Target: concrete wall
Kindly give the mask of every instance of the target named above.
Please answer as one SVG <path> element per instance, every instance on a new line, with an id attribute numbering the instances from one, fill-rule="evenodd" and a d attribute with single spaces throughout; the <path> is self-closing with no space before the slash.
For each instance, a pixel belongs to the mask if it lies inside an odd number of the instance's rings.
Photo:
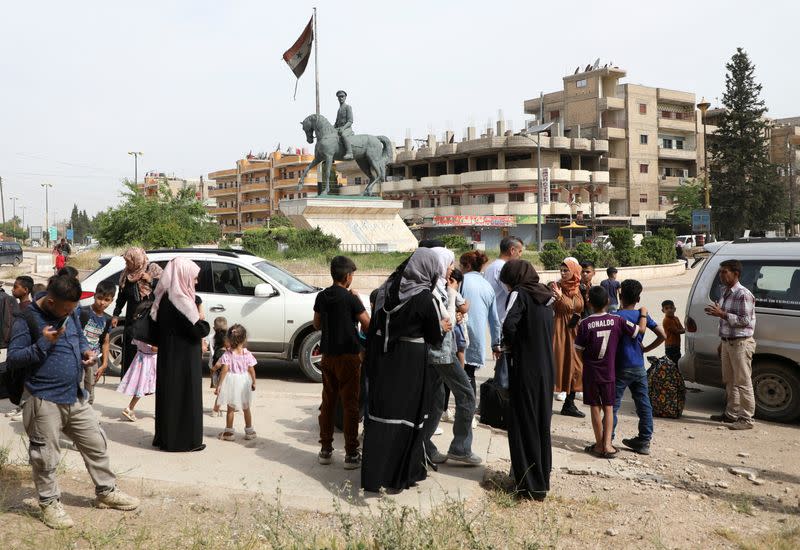
<path id="1" fill-rule="evenodd" d="M 678 276 L 685 272 L 685 265 L 682 261 L 666 265 L 627 267 L 618 268 L 617 280 L 622 281 L 628 279 L 636 279 L 644 283 L 650 281 Z M 357 270 L 354 277 L 353 288 L 361 292 L 368 293 L 377 288 L 385 281 L 390 273 L 365 273 Z M 309 284 L 324 288 L 331 285 L 330 273 L 311 273 L 307 274 L 295 273 L 299 278 Z M 539 271 L 540 279 L 543 283 L 557 280 L 560 276 L 559 271 Z M 597 270 L 593 283 L 598 284 L 606 278 L 605 270 Z"/>

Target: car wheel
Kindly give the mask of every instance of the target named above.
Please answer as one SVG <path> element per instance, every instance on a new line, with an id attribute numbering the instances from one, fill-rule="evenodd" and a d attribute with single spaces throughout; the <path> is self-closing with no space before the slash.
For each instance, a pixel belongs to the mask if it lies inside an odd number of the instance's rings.
<path id="1" fill-rule="evenodd" d="M 20 265 L 22 261 L 23 260 L 19 257 L 15 257 L 13 262 L 13 266 L 16 267 Z"/>
<path id="2" fill-rule="evenodd" d="M 106 371 L 106 375 L 120 376 L 121 372 L 122 356 L 124 341 L 124 327 L 119 326 L 110 330 L 109 337 L 109 354 L 108 367 Z"/>
<path id="3" fill-rule="evenodd" d="M 298 361 L 303 374 L 313 381 L 318 382 L 322 382 L 322 374 L 320 364 L 322 356 L 320 348 L 321 336 L 321 331 L 314 331 L 304 338 L 300 347 Z"/>
<path id="4" fill-rule="evenodd" d="M 768 361 L 760 361 L 754 365 L 752 380 L 756 404 L 756 416 L 760 419 L 781 422 L 792 422 L 800 418 L 800 375 L 797 370 L 783 363 Z"/>

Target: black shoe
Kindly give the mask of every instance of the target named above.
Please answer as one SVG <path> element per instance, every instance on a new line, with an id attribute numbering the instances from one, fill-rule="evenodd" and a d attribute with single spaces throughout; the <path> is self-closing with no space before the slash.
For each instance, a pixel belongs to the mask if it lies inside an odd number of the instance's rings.
<path id="1" fill-rule="evenodd" d="M 724 414 L 716 415 L 712 415 L 710 416 L 710 420 L 718 422 L 728 423 L 731 424 L 737 421 L 736 420 L 736 419 L 730 417 L 723 413 Z"/>
<path id="2" fill-rule="evenodd" d="M 561 411 L 561 415 L 574 417 L 579 418 L 583 418 L 587 415 L 581 411 L 572 403 L 565 403 Z"/>
<path id="3" fill-rule="evenodd" d="M 637 436 L 633 438 L 627 439 L 623 439 L 622 442 L 628 448 L 639 454 L 646 455 L 650 455 L 650 442 L 641 438 Z"/>

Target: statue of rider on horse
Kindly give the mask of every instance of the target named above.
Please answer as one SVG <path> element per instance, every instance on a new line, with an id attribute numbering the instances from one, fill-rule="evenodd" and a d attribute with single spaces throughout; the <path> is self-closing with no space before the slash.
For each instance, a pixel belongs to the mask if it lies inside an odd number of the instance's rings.
<path id="1" fill-rule="evenodd" d="M 386 136 L 354 135 L 352 128 L 353 116 L 351 107 L 345 103 L 347 93 L 341 90 L 336 93 L 340 105 L 334 126 L 324 116 L 313 114 L 305 118 L 301 124 L 308 143 L 313 143 L 316 137 L 315 158 L 306 168 L 301 175 L 297 189 L 301 189 L 307 174 L 318 164 L 323 163 L 322 178 L 325 183 L 325 187 L 321 194 L 326 195 L 330 190 L 329 178 L 333 162 L 337 160 L 354 160 L 370 180 L 365 189 L 364 196 L 371 196 L 374 183 L 386 181 L 386 166 L 392 159 L 392 143 Z"/>

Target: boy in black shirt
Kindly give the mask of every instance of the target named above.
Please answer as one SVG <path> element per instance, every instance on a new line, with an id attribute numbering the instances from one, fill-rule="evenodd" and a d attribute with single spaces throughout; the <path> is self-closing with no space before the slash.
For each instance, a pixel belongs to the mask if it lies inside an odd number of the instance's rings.
<path id="1" fill-rule="evenodd" d="M 320 348 L 322 354 L 321 367 L 323 379 L 322 401 L 319 418 L 321 451 L 318 456 L 319 463 L 326 465 L 332 463 L 334 412 L 337 399 L 341 396 L 344 414 L 345 458 L 345 469 L 357 469 L 361 462 L 358 439 L 360 378 L 361 361 L 359 341 L 355 323 L 360 323 L 362 332 L 368 332 L 370 318 L 357 292 L 349 290 L 356 267 L 352 260 L 344 256 L 337 256 L 332 259 L 330 268 L 333 284 L 318 294 L 314 307 L 313 328 L 322 331 Z"/>

